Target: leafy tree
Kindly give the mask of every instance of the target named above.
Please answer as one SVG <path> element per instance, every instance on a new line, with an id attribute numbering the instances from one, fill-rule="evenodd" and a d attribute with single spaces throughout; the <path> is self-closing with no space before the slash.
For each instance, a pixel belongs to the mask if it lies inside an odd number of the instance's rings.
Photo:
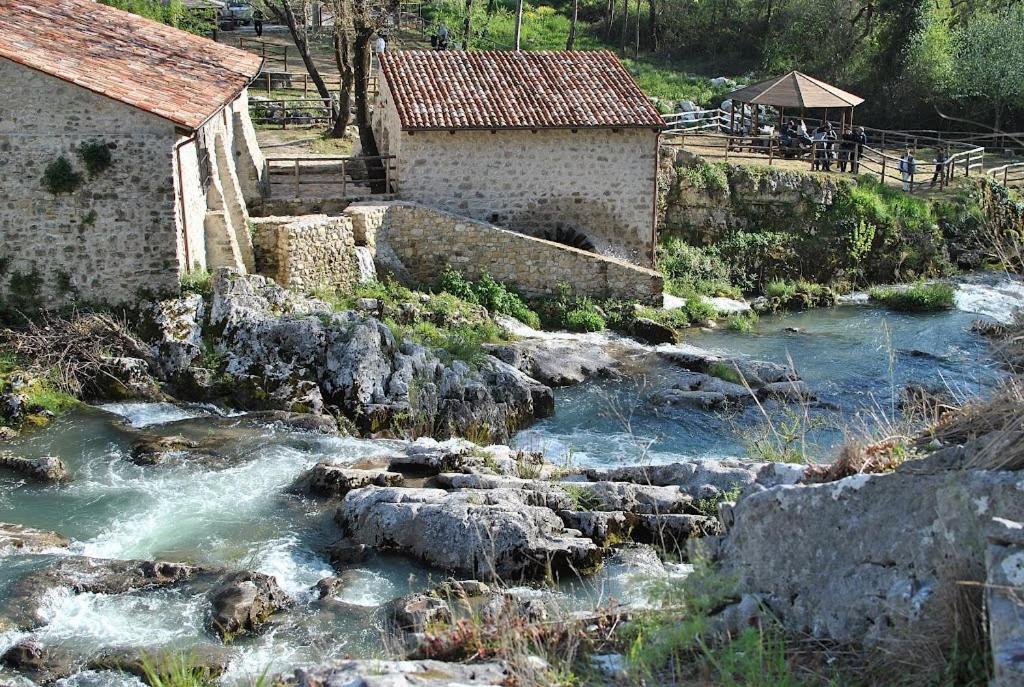
<path id="1" fill-rule="evenodd" d="M 1024 108 L 1024 7 L 1019 6 L 994 14 L 983 14 L 974 17 L 954 35 L 954 60 L 952 72 L 952 93 L 956 99 L 968 104 L 974 101 L 988 103 L 992 110 L 993 128 L 1001 130 L 1006 107 Z"/>
<path id="2" fill-rule="evenodd" d="M 212 27 L 211 17 L 200 12 L 189 11 L 180 0 L 100 0 L 101 4 L 117 8 L 197 34 L 207 33 Z"/>

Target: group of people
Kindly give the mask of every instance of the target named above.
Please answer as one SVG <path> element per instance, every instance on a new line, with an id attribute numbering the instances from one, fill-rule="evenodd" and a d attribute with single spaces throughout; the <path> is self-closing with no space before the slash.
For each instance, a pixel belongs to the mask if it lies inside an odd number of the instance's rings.
<path id="1" fill-rule="evenodd" d="M 801 119 L 798 125 L 795 119 L 788 119 L 780 133 L 780 143 L 783 148 L 809 148 L 812 152 L 812 166 L 813 170 L 832 171 L 833 162 L 838 165 L 838 171 L 858 173 L 864 146 L 869 142 L 864 127 L 851 128 L 847 126 L 841 136 L 837 134 L 831 123 L 825 122 L 814 130 L 813 134 L 809 133 L 805 122 Z"/>
<path id="2" fill-rule="evenodd" d="M 431 45 L 434 50 L 442 51 L 449 48 L 450 37 L 449 30 L 445 23 L 442 22 L 438 25 L 437 29 L 431 38 Z"/>
<path id="3" fill-rule="evenodd" d="M 901 174 L 904 191 L 908 192 L 913 191 L 914 177 L 917 172 L 917 161 L 912 148 L 907 147 L 900 159 L 898 167 Z M 933 161 L 934 172 L 928 188 L 933 188 L 937 185 L 942 185 L 945 179 L 946 169 L 950 161 L 948 150 L 940 147 L 936 152 L 936 156 Z"/>

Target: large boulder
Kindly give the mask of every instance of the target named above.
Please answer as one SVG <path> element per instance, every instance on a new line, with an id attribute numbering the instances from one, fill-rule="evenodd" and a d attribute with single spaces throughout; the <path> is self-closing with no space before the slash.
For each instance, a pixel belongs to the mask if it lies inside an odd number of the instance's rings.
<path id="1" fill-rule="evenodd" d="M 989 532 L 989 543 L 986 553 L 986 610 L 989 621 L 989 633 L 993 662 L 993 672 L 992 687 L 1012 687 L 1024 684 L 1024 578 L 1024 524 L 995 517 Z"/>
<path id="2" fill-rule="evenodd" d="M 369 487 L 349 492 L 338 509 L 335 519 L 351 539 L 375 547 L 400 551 L 438 568 L 474 578 L 489 579 L 498 577 L 508 580 L 537 577 L 552 571 L 569 570 L 588 571 L 601 564 L 599 550 L 592 541 L 566 529 L 561 519 L 547 507 L 527 505 L 524 498 L 513 490 L 467 490 L 450 493 L 439 489 L 411 489 Z"/>
<path id="3" fill-rule="evenodd" d="M 154 371 L 160 380 L 174 383 L 202 353 L 202 328 L 204 312 L 204 299 L 198 294 L 187 294 L 181 297 L 157 302 L 144 309 L 141 331 L 151 344 Z"/>
<path id="4" fill-rule="evenodd" d="M 607 340 L 587 335 L 556 335 L 543 338 L 526 338 L 511 344 L 494 345 L 487 348 L 492 354 L 542 383 L 554 387 L 578 384 L 593 376 L 606 376 L 612 373 L 618 365 L 616 358 L 609 353 Z"/>
<path id="5" fill-rule="evenodd" d="M 926 459 L 907 462 L 893 473 L 856 475 L 829 483 L 777 486 L 760 490 L 752 489 L 732 507 L 732 526 L 724 538 L 703 540 L 706 552 L 718 560 L 725 575 L 738 580 L 740 590 L 760 595 L 770 610 L 791 630 L 833 640 L 875 646 L 918 633 L 917 627 L 943 627 L 951 601 L 964 591 L 963 582 L 984 582 L 988 524 L 993 516 L 1024 519 L 1021 473 L 952 469 Z"/>
<path id="6" fill-rule="evenodd" d="M 17 524 L 5 523 L 0 523 L 0 550 L 7 548 L 13 548 L 22 553 L 34 553 L 57 548 L 66 548 L 70 542 L 66 537 L 56 532 L 36 529 Z"/>
<path id="7" fill-rule="evenodd" d="M 583 472 L 589 479 L 598 481 L 630 482 L 644 485 L 665 486 L 673 485 L 694 499 L 710 498 L 735 489 L 743 489 L 756 483 L 765 487 L 798 482 L 804 474 L 804 466 L 772 463 L 760 463 L 748 460 L 734 459 L 722 459 L 679 462 L 663 465 L 635 466 L 607 469 L 588 469 Z"/>
<path id="8" fill-rule="evenodd" d="M 401 486 L 405 478 L 399 473 L 377 470 L 355 469 L 322 461 L 299 477 L 294 488 L 300 492 L 319 496 L 342 497 L 352 490 L 372 485 L 381 486 Z"/>
<path id="9" fill-rule="evenodd" d="M 344 661 L 328 666 L 296 670 L 293 676 L 281 678 L 284 687 L 475 687 L 490 686 L 497 687 L 510 684 L 511 674 L 501 663 L 478 663 L 472 664 L 452 663 L 430 660 L 408 661 L 390 661 L 368 660 L 364 661 Z"/>
<path id="10" fill-rule="evenodd" d="M 0 665 L 10 668 L 40 684 L 46 684 L 68 676 L 75 670 L 76 661 L 70 652 L 58 646 L 45 645 L 31 639 L 24 639 L 0 655 Z"/>
<path id="11" fill-rule="evenodd" d="M 257 572 L 240 572 L 228 576 L 210 595 L 212 614 L 208 624 L 209 630 L 227 642 L 238 636 L 256 632 L 269 617 L 290 604 L 290 599 L 278 585 L 275 577 Z"/>
<path id="12" fill-rule="evenodd" d="M 67 481 L 70 476 L 63 462 L 55 456 L 44 456 L 37 458 L 26 458 L 7 453 L 0 453 L 0 470 L 5 469 L 16 473 L 35 481 L 47 483 L 57 483 Z"/>

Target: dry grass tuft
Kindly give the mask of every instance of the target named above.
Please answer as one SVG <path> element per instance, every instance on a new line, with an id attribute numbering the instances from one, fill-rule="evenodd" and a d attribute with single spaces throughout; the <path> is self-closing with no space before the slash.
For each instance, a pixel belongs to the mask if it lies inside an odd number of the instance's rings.
<path id="1" fill-rule="evenodd" d="M 890 472 L 907 460 L 910 454 L 905 437 L 891 437 L 868 444 L 852 441 L 845 444 L 841 449 L 835 461 L 829 464 L 810 464 L 805 472 L 804 483 L 823 483 L 835 481 L 858 474 L 883 473 Z"/>

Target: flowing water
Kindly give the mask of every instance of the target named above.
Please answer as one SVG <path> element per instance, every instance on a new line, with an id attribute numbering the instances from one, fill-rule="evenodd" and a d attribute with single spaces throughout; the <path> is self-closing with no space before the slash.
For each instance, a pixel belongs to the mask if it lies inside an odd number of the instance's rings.
<path id="1" fill-rule="evenodd" d="M 71 553 L 104 558 L 160 559 L 273 574 L 295 603 L 293 610 L 274 617 L 267 631 L 231 645 L 235 656 L 224 682 L 231 685 L 263 673 L 325 659 L 378 654 L 382 647 L 372 614 L 380 604 L 444 576 L 399 557 L 375 557 L 344 573 L 349 581 L 336 601 L 321 601 L 311 589 L 322 578 L 335 574 L 322 551 L 338 537 L 330 509 L 288 491 L 297 476 L 320 460 L 352 464 L 386 456 L 399 446 L 394 442 L 319 436 L 266 427 L 204 406 L 128 403 L 75 411 L 42 431 L 5 447 L 22 456 L 58 455 L 64 460 L 74 480 L 63 486 L 40 486 L 0 473 L 0 521 L 59 531 L 72 539 Z M 686 342 L 734 355 L 794 364 L 825 404 L 811 412 L 822 420 L 813 432 L 822 448 L 839 440 L 835 420 L 893 412 L 895 395 L 906 381 L 937 382 L 964 396 L 982 393 L 1000 378 L 984 339 L 969 330 L 977 315 L 960 310 L 928 315 L 895 314 L 861 304 L 762 319 L 754 334 L 718 330 L 689 333 Z M 518 434 L 517 443 L 578 464 L 608 465 L 744 454 L 743 431 L 759 424 L 756 407 L 730 417 L 692 410 L 661 411 L 647 400 L 654 391 L 671 385 L 673 369 L 650 350 L 637 347 L 627 363 L 630 376 L 557 390 L 556 415 Z M 43 606 L 47 624 L 32 634 L 43 643 L 58 644 L 85 656 L 103 649 L 189 647 L 216 642 L 205 630 L 206 598 L 174 588 L 109 596 L 52 590 Z M 637 575 L 685 573 L 685 568 L 665 570 L 658 561 L 612 560 L 598 577 L 567 592 L 590 603 L 611 597 L 643 603 Z M 211 457 L 143 467 L 132 464 L 128 455 L 140 432 L 168 436 L 180 434 L 213 447 Z M 1024 299 L 1020 285 L 981 281 L 961 291 L 960 306 L 1005 320 L 1010 307 Z M 67 552 L 30 555 L 0 550 L 0 607 L 16 580 Z M 67 687 L 141 684 L 133 678 L 86 672 L 61 683 Z M 0 653 L 27 634 L 5 629 L 0 620 Z"/>

